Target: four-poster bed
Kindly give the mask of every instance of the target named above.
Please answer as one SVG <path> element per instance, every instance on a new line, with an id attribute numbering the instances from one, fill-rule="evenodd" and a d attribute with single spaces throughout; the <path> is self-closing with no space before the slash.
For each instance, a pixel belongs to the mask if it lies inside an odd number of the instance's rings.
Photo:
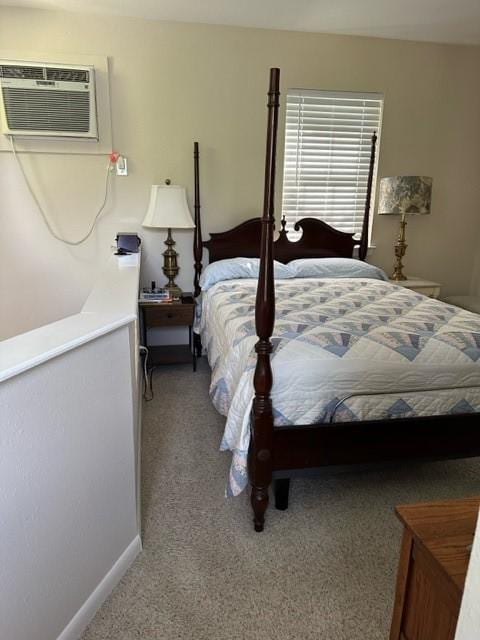
<path id="1" fill-rule="evenodd" d="M 298 242 L 289 242 L 283 219 L 278 239 L 274 241 L 274 209 L 276 145 L 279 99 L 279 69 L 271 69 L 268 97 L 268 120 L 266 153 L 264 207 L 262 217 L 249 220 L 224 233 L 213 233 L 208 241 L 204 242 L 201 235 L 198 144 L 195 143 L 195 229 L 194 246 L 195 272 L 195 295 L 199 296 L 202 252 L 204 246 L 208 249 L 210 263 L 237 257 L 260 258 L 254 307 L 256 342 L 255 347 L 256 359 L 253 377 L 254 392 L 249 429 L 248 467 L 255 531 L 262 531 L 269 498 L 269 486 L 274 478 L 276 483 L 275 497 L 277 508 L 286 508 L 288 501 L 289 478 L 300 470 L 339 467 L 409 459 L 434 459 L 480 456 L 480 424 L 476 406 L 461 410 L 467 404 L 457 403 L 450 414 L 380 419 L 333 422 L 333 416 L 344 399 L 336 403 L 330 420 L 317 421 L 313 424 L 292 423 L 274 424 L 276 405 L 272 406 L 272 337 L 276 320 L 275 301 L 274 259 L 282 264 L 303 258 L 351 258 L 357 245 L 360 261 L 366 258 L 376 135 L 373 136 L 363 230 L 360 240 L 355 240 L 352 234 L 341 232 L 316 219 L 308 218 L 299 221 L 294 227 L 304 233 Z M 285 306 L 284 298 L 291 299 L 288 282 L 278 286 L 279 310 L 282 314 Z M 480 370 L 472 372 L 470 366 L 468 382 L 459 388 L 470 389 L 480 386 Z M 386 286 L 396 288 L 387 283 L 373 283 L 373 297 L 382 296 Z M 416 299 L 408 303 L 421 309 L 427 299 L 417 295 Z M 480 323 L 463 315 L 460 321 L 473 323 L 473 330 L 480 332 Z M 251 289 L 242 298 L 244 308 L 252 300 Z M 457 314 L 451 306 L 446 323 Z M 443 392 L 451 387 L 441 386 L 432 390 Z M 197 336 L 196 348 L 200 351 L 201 345 Z M 342 291 L 333 293 L 341 299 Z M 421 337 L 414 343 L 417 348 Z M 432 337 L 441 342 L 437 334 Z"/>

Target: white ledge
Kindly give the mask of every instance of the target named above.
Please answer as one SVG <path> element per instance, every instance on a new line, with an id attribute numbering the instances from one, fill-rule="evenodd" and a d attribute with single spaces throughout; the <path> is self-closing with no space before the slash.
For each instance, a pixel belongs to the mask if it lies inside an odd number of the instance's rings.
<path id="1" fill-rule="evenodd" d="M 74 315 L 0 342 L 0 382 L 10 378 L 79 346 L 136 320 L 137 314 L 140 261 L 140 253 L 126 256 L 111 256 L 106 268 L 97 280 L 80 313 Z"/>

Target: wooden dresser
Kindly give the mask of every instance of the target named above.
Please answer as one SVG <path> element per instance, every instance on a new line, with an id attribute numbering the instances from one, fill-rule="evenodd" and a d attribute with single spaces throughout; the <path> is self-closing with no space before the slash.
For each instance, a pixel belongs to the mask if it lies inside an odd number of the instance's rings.
<path id="1" fill-rule="evenodd" d="M 405 526 L 404 530 L 397 581 L 390 640 L 453 640 L 460 608 L 464 585 L 480 504 L 480 497 L 410 505 L 397 507 L 396 514 Z"/>

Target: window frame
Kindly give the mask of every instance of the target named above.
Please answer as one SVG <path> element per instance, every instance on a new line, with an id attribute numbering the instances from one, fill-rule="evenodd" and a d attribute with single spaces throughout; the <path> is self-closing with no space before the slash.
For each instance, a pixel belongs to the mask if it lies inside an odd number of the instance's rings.
<path id="1" fill-rule="evenodd" d="M 372 135 L 375 130 L 377 137 L 376 155 L 373 175 L 368 236 L 368 246 L 372 247 L 373 212 L 375 206 L 376 184 L 378 176 L 379 156 L 379 151 L 384 111 L 385 96 L 383 92 L 325 90 L 289 88 L 287 92 L 284 134 L 284 157 L 282 183 L 282 216 L 286 217 L 290 240 L 297 240 L 302 233 L 293 230 L 295 221 L 308 216 L 314 217 L 337 229 L 333 216 L 324 216 L 321 211 L 317 213 L 300 212 L 292 213 L 292 205 L 286 205 L 286 198 L 291 194 L 285 194 L 288 188 L 292 189 L 291 185 L 286 184 L 292 173 L 291 164 L 293 153 L 287 151 L 287 144 L 292 145 L 288 140 L 289 136 L 296 133 L 297 137 L 295 173 L 299 182 L 301 174 L 298 169 L 301 152 L 301 144 L 299 140 L 302 134 L 300 105 L 298 109 L 297 126 L 292 132 L 292 127 L 288 121 L 288 112 L 292 99 L 315 98 L 326 100 L 332 100 L 332 132 L 334 132 L 336 123 L 334 115 L 335 107 L 345 107 L 337 102 L 350 100 L 361 101 L 373 101 L 378 104 L 378 118 L 376 127 L 364 123 L 365 116 L 358 118 L 358 128 L 360 132 L 358 147 L 358 154 L 366 148 L 364 129 L 368 143 L 368 149 L 370 153 Z M 350 230 L 355 233 L 354 237 L 358 240 L 361 230 L 360 219 L 363 223 L 363 216 L 365 200 L 362 199 L 362 214 L 355 214 L 352 206 L 352 219 L 357 218 L 357 227 Z M 346 181 L 347 191 L 351 191 L 355 180 L 352 176 L 352 181 Z M 325 172 L 326 177 L 331 172 L 331 168 L 335 163 L 333 158 Z M 364 174 L 362 181 L 364 191 L 368 177 Z M 334 135 L 330 135 L 328 141 L 331 146 L 334 139 Z M 320 132 L 324 134 L 329 125 L 325 124 Z M 324 206 L 328 209 L 328 198 L 325 198 Z M 324 104 L 319 111 L 327 109 Z M 297 194 L 301 189 L 297 186 Z M 342 134 L 337 130 L 337 136 Z M 348 132 L 342 132 L 348 137 Z M 341 231 L 348 231 L 344 227 Z M 358 167 L 362 164 L 359 160 Z M 356 181 L 358 184 L 358 172 Z"/>

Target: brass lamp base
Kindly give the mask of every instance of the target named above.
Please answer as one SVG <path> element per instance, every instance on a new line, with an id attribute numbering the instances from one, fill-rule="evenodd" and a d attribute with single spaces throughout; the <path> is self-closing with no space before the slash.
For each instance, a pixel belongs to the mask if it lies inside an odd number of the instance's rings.
<path id="1" fill-rule="evenodd" d="M 403 281 L 408 279 L 403 272 L 403 266 L 402 259 L 406 253 L 407 245 L 405 241 L 405 226 L 406 228 L 405 214 L 402 214 L 402 218 L 401 218 L 399 235 L 396 243 L 394 247 L 396 259 L 394 265 L 394 270 L 391 279 L 397 281 Z"/>
<path id="2" fill-rule="evenodd" d="M 165 252 L 163 252 L 164 262 L 163 271 L 168 280 L 167 284 L 165 285 L 165 289 L 168 290 L 172 298 L 181 298 L 182 291 L 175 282 L 174 278 L 178 275 L 179 269 L 177 262 L 178 253 L 173 248 L 175 244 L 171 234 L 171 228 L 168 228 L 167 238 L 165 242 L 167 248 Z"/>
<path id="3" fill-rule="evenodd" d="M 404 266 L 401 261 L 401 257 L 399 256 L 396 260 L 394 267 L 394 270 L 390 278 L 392 280 L 398 281 L 402 281 L 407 280 L 407 278 L 403 272 L 403 266 Z M 406 246 L 405 244 L 403 256 L 404 255 L 407 244 Z M 395 246 L 395 251 L 397 250 L 397 246 Z"/>
<path id="4" fill-rule="evenodd" d="M 172 287 L 168 284 L 164 287 L 169 293 L 171 298 L 175 300 L 176 299 L 180 299 L 182 294 L 182 291 L 174 282 Z"/>

